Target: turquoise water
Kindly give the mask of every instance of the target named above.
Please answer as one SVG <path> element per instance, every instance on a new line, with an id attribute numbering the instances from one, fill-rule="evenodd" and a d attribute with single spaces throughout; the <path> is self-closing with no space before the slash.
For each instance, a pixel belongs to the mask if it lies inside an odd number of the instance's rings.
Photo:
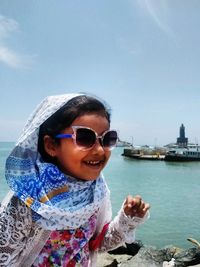
<path id="1" fill-rule="evenodd" d="M 200 241 L 200 210 L 199 206 L 200 202 L 200 162 L 177 163 L 173 163 L 162 161 L 141 161 L 125 158 L 121 156 L 123 148 L 117 148 L 113 150 L 110 161 L 104 171 L 105 176 L 109 187 L 111 191 L 111 199 L 113 207 L 113 214 L 115 215 L 120 207 L 126 195 L 130 194 L 134 195 L 139 194 L 151 205 L 151 218 L 137 230 L 136 239 L 141 239 L 144 244 L 162 247 L 171 244 L 180 247 L 191 247 L 191 243 L 186 240 L 190 236 Z M 5 159 L 13 145 L 12 143 L 0 143 L 0 201 L 8 190 L 4 177 L 4 169 Z"/>
<path id="2" fill-rule="evenodd" d="M 0 202 L 8 191 L 8 187 L 5 181 L 4 175 L 5 175 L 4 169 L 5 171 L 5 162 L 6 158 L 13 147 L 14 145 L 14 143 L 8 142 L 0 142 Z"/>

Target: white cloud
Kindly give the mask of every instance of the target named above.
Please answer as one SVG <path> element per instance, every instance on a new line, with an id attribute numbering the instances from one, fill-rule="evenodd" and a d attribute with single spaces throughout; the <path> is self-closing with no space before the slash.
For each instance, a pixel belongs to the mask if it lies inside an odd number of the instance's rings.
<path id="1" fill-rule="evenodd" d="M 21 68 L 25 69 L 29 68 L 32 64 L 34 60 L 35 56 L 21 55 L 12 50 L 5 46 L 1 46 L 0 44 L 0 62 L 2 62 L 9 66 L 9 67 L 16 68 Z"/>
<path id="2" fill-rule="evenodd" d="M 0 16 L 0 63 L 3 63 L 12 68 L 22 68 L 26 69 L 30 67 L 32 65 L 35 56 L 26 55 L 22 55 L 18 53 L 12 49 L 9 48 L 5 40 L 13 33 L 17 32 L 19 30 L 19 26 L 18 22 L 14 20 L 1 15 Z"/>
<path id="3" fill-rule="evenodd" d="M 18 25 L 17 21 L 13 20 L 14 19 L 7 18 L 4 16 L 0 15 L 0 39 L 4 39 L 5 38 L 12 32 L 14 32 L 18 30 L 19 29 L 19 25 Z"/>
<path id="4" fill-rule="evenodd" d="M 174 38 L 174 35 L 172 30 L 169 25 L 169 19 L 168 21 L 169 16 L 169 12 L 166 0 L 159 1 L 155 0 L 137 0 L 137 2 L 142 9 L 147 12 L 154 21 L 159 28 L 168 35 Z"/>

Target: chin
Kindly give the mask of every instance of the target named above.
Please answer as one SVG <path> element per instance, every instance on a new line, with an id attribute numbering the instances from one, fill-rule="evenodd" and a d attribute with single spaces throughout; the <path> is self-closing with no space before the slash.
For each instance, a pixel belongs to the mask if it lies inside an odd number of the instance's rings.
<path id="1" fill-rule="evenodd" d="M 99 174 L 97 175 L 90 175 L 79 178 L 82 180 L 88 181 L 92 181 L 98 179 L 98 177 L 101 175 Z"/>
<path id="2" fill-rule="evenodd" d="M 89 177 L 85 178 L 87 177 L 81 178 L 81 180 L 86 181 L 92 181 L 96 180 L 99 176 L 97 177 Z"/>

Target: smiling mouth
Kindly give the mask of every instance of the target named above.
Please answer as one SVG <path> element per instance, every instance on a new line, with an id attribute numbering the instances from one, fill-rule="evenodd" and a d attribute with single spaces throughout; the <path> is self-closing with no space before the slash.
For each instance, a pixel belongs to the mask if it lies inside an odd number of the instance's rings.
<path id="1" fill-rule="evenodd" d="M 104 161 L 102 160 L 98 161 L 86 161 L 86 165 L 96 167 L 100 167 L 98 166 L 103 165 Z"/>

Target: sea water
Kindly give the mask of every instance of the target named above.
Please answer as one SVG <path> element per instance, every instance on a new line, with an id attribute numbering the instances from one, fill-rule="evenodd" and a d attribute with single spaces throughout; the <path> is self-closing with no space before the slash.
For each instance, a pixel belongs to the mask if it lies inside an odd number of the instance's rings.
<path id="1" fill-rule="evenodd" d="M 6 158 L 9 154 L 14 145 L 14 143 L 10 142 L 0 142 L 0 201 L 1 201 L 8 191 L 9 189 L 7 184 L 5 180 L 5 162 Z"/>
<path id="2" fill-rule="evenodd" d="M 186 248 L 193 245 L 187 241 L 187 237 L 192 237 L 200 241 L 200 162 L 189 162 L 181 163 L 159 161 L 138 160 L 122 157 L 123 148 L 115 148 L 112 152 L 111 158 L 103 172 L 111 192 L 111 198 L 113 209 L 113 216 L 116 215 L 127 195 L 141 195 L 145 201 L 150 203 L 151 207 L 150 212 L 150 217 L 148 221 L 139 227 L 136 233 L 136 239 L 142 240 L 143 244 L 155 246 L 159 248 L 169 245 Z M 2 200 L 8 190 L 8 187 L 5 181 L 4 174 L 4 167 L 6 158 L 14 144 L 12 143 L 0 143 L 0 200 Z"/>

